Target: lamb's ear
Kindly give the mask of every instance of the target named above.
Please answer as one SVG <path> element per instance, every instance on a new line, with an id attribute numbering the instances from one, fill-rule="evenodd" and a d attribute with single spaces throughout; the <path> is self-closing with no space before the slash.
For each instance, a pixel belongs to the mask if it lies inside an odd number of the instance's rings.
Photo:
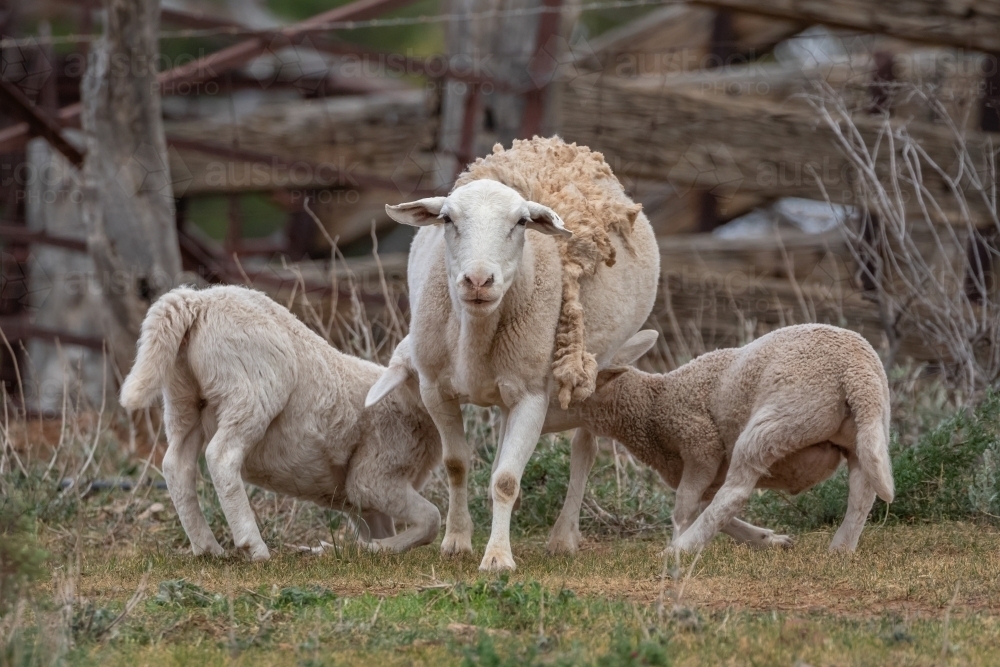
<path id="1" fill-rule="evenodd" d="M 386 370 L 370 389 L 366 397 L 365 404 L 366 408 L 373 406 L 379 402 L 395 389 L 407 381 L 409 377 L 410 373 L 409 369 L 402 365 L 391 365 Z"/>
<path id="2" fill-rule="evenodd" d="M 656 341 L 658 336 L 658 332 L 654 330 L 643 330 L 638 332 L 622 345 L 613 357 L 609 365 L 612 366 L 622 366 L 631 365 L 652 348 Z"/>
<path id="3" fill-rule="evenodd" d="M 438 217 L 445 202 L 446 197 L 440 196 L 417 200 L 412 202 L 385 206 L 386 213 L 397 222 L 413 226 L 424 226 L 434 224 L 438 224 L 442 222 Z"/>
<path id="4" fill-rule="evenodd" d="M 613 366 L 599 371 L 596 380 L 596 389 L 599 389 L 609 382 L 614 380 L 624 373 L 630 370 L 630 366 Z"/>
<path id="5" fill-rule="evenodd" d="M 527 203 L 530 217 L 526 227 L 540 232 L 547 235 L 559 235 L 568 237 L 572 236 L 572 232 L 566 228 L 563 221 L 555 211 L 548 207 L 534 202 L 528 201 Z"/>

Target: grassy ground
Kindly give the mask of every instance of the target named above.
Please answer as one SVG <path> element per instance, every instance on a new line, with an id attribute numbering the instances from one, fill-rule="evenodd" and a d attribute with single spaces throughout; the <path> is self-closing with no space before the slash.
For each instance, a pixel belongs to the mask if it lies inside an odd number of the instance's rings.
<path id="1" fill-rule="evenodd" d="M 48 535 L 45 546 L 68 556 L 42 588 L 35 626 L 45 628 L 46 617 L 56 615 L 69 583 L 74 588 L 73 647 L 66 656 L 71 663 L 96 665 L 239 664 L 323 665 L 346 664 L 646 664 L 865 665 L 998 664 L 1000 653 L 1000 531 L 970 524 L 869 526 L 855 555 L 826 553 L 831 530 L 805 534 L 791 551 L 753 551 L 720 537 L 696 559 L 663 565 L 660 540 L 591 540 L 576 557 L 548 557 L 541 540 L 524 539 L 514 544 L 519 570 L 508 577 L 481 576 L 476 558 L 444 559 L 433 546 L 402 555 L 371 555 L 349 548 L 316 556 L 282 548 L 268 564 L 194 557 L 171 541 L 173 516 L 166 511 L 135 526 L 140 538 L 127 543 L 83 545 L 78 535 Z M 111 630 L 107 630 L 139 588 L 145 595 Z M 36 630 L 28 630 L 20 643 L 23 658 Z M 36 654 L 56 638 L 44 630 Z"/>
<path id="2" fill-rule="evenodd" d="M 78 413 L 63 421 L 5 425 L 0 460 L 0 666 L 219 664 L 340 665 L 344 664 L 595 665 L 996 665 L 1000 657 L 1000 395 L 990 393 L 972 409 L 957 409 L 933 393 L 922 393 L 894 409 L 893 462 L 898 498 L 890 507 L 877 502 L 856 554 L 828 554 L 826 548 L 846 506 L 846 487 L 843 473 L 797 497 L 759 491 L 745 509 L 749 519 L 799 536 L 795 549 L 754 552 L 720 536 L 699 556 L 665 564 L 658 554 L 666 542 L 673 494 L 649 471 L 606 442 L 590 477 L 580 522 L 588 539 L 576 557 L 548 557 L 543 545 L 565 495 L 569 464 L 567 437 L 543 438 L 522 478 L 523 503 L 512 524 L 517 572 L 505 577 L 481 575 L 477 569 L 490 524 L 485 498 L 496 435 L 489 411 L 468 410 L 465 430 L 477 447 L 470 483 L 477 556 L 445 560 L 433 545 L 402 555 L 370 555 L 353 548 L 337 512 L 251 487 L 250 500 L 274 559 L 262 564 L 192 557 L 166 491 L 153 483 L 117 489 L 116 479 L 162 481 L 155 466 L 161 448 L 149 450 L 121 414 Z M 200 502 L 222 546 L 233 547 L 212 485 L 200 483 Z M 424 493 L 442 508 L 447 504 L 444 476 L 437 474 Z M 332 540 L 338 547 L 319 555 L 297 549 Z M 91 478 L 113 483 L 97 491 L 85 485 Z M 64 490 L 59 482 L 69 477 L 81 482 Z"/>

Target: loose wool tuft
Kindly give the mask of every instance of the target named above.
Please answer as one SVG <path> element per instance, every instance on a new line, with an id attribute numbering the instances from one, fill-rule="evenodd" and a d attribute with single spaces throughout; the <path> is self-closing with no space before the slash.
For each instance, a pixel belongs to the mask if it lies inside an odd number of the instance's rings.
<path id="1" fill-rule="evenodd" d="M 631 251 L 630 239 L 634 223 L 642 207 L 631 201 L 601 154 L 586 147 L 565 143 L 560 137 L 544 138 L 536 136 L 529 140 L 515 140 L 509 151 L 496 144 L 491 155 L 476 160 L 456 179 L 455 188 L 482 179 L 495 180 L 515 190 L 524 198 L 548 206 L 557 212 L 574 236 L 558 240 L 562 263 L 562 303 L 557 331 L 553 364 L 553 374 L 558 384 L 560 405 L 565 409 L 572 402 L 586 399 L 594 390 L 598 366 L 594 355 L 586 351 L 583 308 L 580 303 L 580 280 L 593 275 L 601 263 L 611 266 L 615 264 L 615 251 L 610 234 L 619 234 L 625 248 Z"/>

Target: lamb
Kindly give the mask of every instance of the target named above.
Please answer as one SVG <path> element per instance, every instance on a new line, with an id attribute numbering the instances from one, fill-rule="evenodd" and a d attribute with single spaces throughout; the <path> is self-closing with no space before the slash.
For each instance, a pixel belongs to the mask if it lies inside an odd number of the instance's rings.
<path id="1" fill-rule="evenodd" d="M 508 151 L 496 145 L 493 154 L 472 164 L 447 197 L 434 197 L 385 208 L 397 222 L 421 227 L 413 242 L 408 264 L 413 362 L 419 374 L 421 395 L 441 435 L 449 484 L 449 504 L 442 550 L 445 554 L 471 552 L 472 521 L 468 511 L 467 476 L 471 452 L 464 436 L 461 403 L 500 407 L 503 426 L 490 488 L 493 505 L 493 528 L 480 568 L 486 570 L 515 569 L 509 541 L 509 524 L 523 470 L 537 442 L 547 410 L 584 399 L 592 392 L 597 372 L 640 327 L 652 309 L 659 272 L 659 253 L 650 224 L 638 205 L 630 200 L 600 154 L 553 137 L 514 142 Z M 550 551 L 575 551 L 579 540 L 579 513 L 586 479 L 597 451 L 593 435 L 581 429 L 572 440 L 570 492 L 549 540 Z M 371 405 L 386 395 L 385 387 L 376 382 L 365 403 Z"/>
<path id="2" fill-rule="evenodd" d="M 755 488 L 781 489 L 797 494 L 830 477 L 846 457 L 849 473 L 848 511 L 829 549 L 854 551 L 876 495 L 889 504 L 895 495 L 888 449 L 890 409 L 888 384 L 881 362 L 869 343 L 855 332 L 825 325 L 811 324 L 781 328 L 739 349 L 721 349 L 701 356 L 668 374 L 656 375 L 625 367 L 609 368 L 599 373 L 596 391 L 576 409 L 568 412 L 550 411 L 544 430 L 557 430 L 582 425 L 593 433 L 617 439 L 638 459 L 657 470 L 666 483 L 677 490 L 673 521 L 673 550 L 690 551 L 703 547 L 721 530 L 738 540 L 755 546 L 791 546 L 792 538 L 742 522 L 735 517 Z M 642 331 L 622 347 L 615 361 L 631 364 L 655 342 L 655 332 Z"/>
<path id="3" fill-rule="evenodd" d="M 199 507 L 196 493 L 197 459 L 204 445 L 208 467 L 237 548 L 247 551 L 252 561 L 268 560 L 270 551 L 261 538 L 243 481 L 350 513 L 360 519 L 361 537 L 372 550 L 404 551 L 437 539 L 441 513 L 418 493 L 441 458 L 441 445 L 435 426 L 421 403 L 407 343 L 398 346 L 388 368 L 338 352 L 289 312 L 262 293 L 241 287 L 224 286 L 201 290 L 178 287 L 154 302 L 143 322 L 136 361 L 121 390 L 121 404 L 131 411 L 151 405 L 162 390 L 168 448 L 162 464 L 167 487 L 195 555 L 224 553 Z M 392 400 L 365 409 L 366 392 L 380 377 L 383 384 L 398 389 Z M 408 527 L 395 535 L 395 524 Z"/>

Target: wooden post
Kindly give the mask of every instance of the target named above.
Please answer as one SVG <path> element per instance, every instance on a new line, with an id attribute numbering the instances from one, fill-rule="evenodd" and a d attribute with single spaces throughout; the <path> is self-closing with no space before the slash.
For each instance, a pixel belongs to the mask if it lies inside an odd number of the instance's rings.
<path id="1" fill-rule="evenodd" d="M 163 129 L 156 66 L 158 52 L 159 0 L 105 0 L 104 33 L 89 54 L 87 71 L 82 83 L 82 124 L 88 140 L 83 170 L 83 215 L 88 234 L 88 245 L 102 290 L 105 330 L 113 362 L 124 376 L 131 366 L 142 319 L 149 304 L 180 280 L 181 264 L 175 221 L 174 202 Z"/>

